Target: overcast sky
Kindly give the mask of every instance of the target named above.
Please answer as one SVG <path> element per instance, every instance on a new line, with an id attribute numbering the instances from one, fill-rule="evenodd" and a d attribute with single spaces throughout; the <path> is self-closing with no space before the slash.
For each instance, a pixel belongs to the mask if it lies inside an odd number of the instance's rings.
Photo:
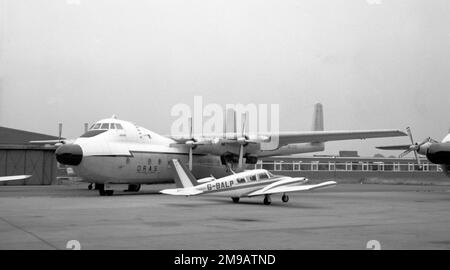
<path id="1" fill-rule="evenodd" d="M 280 130 L 310 130 L 314 103 L 320 102 L 324 104 L 325 128 L 330 130 L 395 128 L 400 129 L 411 126 L 417 141 L 429 136 L 441 140 L 449 130 L 450 70 L 450 0 L 325 0 L 319 1 L 235 0 L 164 0 L 158 1 L 66 0 L 0 0 L 0 125 L 57 135 L 57 122 L 64 122 L 64 137 L 75 137 L 83 133 L 83 122 L 91 123 L 115 114 L 121 119 L 133 121 L 153 131 L 168 134 L 173 120 L 169 112 L 176 103 L 193 104 L 193 95 L 201 95 L 205 103 L 263 103 L 280 105 Z M 333 154 L 340 149 L 357 150 L 363 155 L 372 155 L 377 152 L 373 145 L 408 142 L 406 138 L 328 143 L 326 152 Z"/>

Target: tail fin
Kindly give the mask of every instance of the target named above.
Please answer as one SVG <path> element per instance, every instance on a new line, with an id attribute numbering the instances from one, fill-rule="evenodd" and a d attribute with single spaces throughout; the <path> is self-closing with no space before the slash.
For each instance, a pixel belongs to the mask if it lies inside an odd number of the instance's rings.
<path id="1" fill-rule="evenodd" d="M 315 106 L 315 108 L 313 117 L 313 125 L 312 130 L 315 131 L 323 131 L 324 129 L 323 109 L 323 108 L 321 103 L 317 103 Z"/>
<path id="2" fill-rule="evenodd" d="M 186 188 L 196 186 L 199 184 L 196 179 L 185 165 L 181 163 L 178 159 L 173 159 L 169 162 L 175 170 L 176 174 L 175 175 L 175 181 L 177 188 Z"/>
<path id="3" fill-rule="evenodd" d="M 324 126 L 323 111 L 323 107 L 321 103 L 316 103 L 315 106 L 313 117 L 313 122 L 312 131 L 324 131 Z M 310 144 L 316 147 L 318 147 L 317 151 L 324 151 L 325 149 L 325 144 L 322 142 L 311 142 Z"/>

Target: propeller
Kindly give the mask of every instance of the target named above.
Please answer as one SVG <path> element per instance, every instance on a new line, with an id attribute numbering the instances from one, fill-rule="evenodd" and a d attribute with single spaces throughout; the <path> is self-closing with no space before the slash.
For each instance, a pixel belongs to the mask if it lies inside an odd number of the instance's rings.
<path id="1" fill-rule="evenodd" d="M 418 154 L 419 149 L 420 151 L 421 146 L 425 145 L 427 143 L 433 143 L 437 142 L 429 137 L 423 140 L 422 142 L 418 143 L 416 142 L 415 144 L 410 127 L 407 127 L 406 129 L 409 137 L 411 141 L 411 144 L 408 149 L 399 155 L 400 159 L 401 158 L 407 155 L 408 153 L 413 152 L 418 165 L 421 166 L 421 163 Z"/>
<path id="2" fill-rule="evenodd" d="M 62 140 L 62 134 L 63 124 L 61 123 L 59 123 L 59 128 L 58 139 L 58 143 L 55 144 L 55 146 L 59 146 L 61 145 L 65 143 Z"/>
<path id="3" fill-rule="evenodd" d="M 239 155 L 238 168 L 242 168 L 243 166 L 244 147 L 244 146 L 247 142 L 246 143 L 245 129 L 246 125 L 247 113 L 243 114 L 243 120 L 241 132 L 241 137 L 237 138 L 237 140 L 240 145 Z"/>
<path id="4" fill-rule="evenodd" d="M 186 140 L 186 145 L 190 146 L 189 147 L 189 157 L 188 162 L 189 170 L 192 170 L 193 162 L 193 148 L 195 147 L 194 142 L 195 144 L 195 140 L 193 137 L 193 132 L 192 117 L 189 117 L 189 127 L 190 125 L 189 138 L 190 138 L 187 142 Z"/>

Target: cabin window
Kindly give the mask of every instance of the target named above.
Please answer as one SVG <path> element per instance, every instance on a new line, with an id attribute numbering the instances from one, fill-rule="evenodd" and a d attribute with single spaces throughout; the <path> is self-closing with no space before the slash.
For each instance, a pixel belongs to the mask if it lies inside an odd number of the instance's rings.
<path id="1" fill-rule="evenodd" d="M 122 130 L 123 130 L 123 128 L 121 124 L 116 123 L 116 128 Z"/>
<path id="2" fill-rule="evenodd" d="M 238 178 L 237 181 L 239 183 L 245 183 L 246 182 L 244 178 Z"/>
<path id="3" fill-rule="evenodd" d="M 110 125 L 110 129 L 115 129 L 116 128 L 114 123 L 111 123 Z"/>
<path id="4" fill-rule="evenodd" d="M 269 178 L 267 174 L 265 173 L 261 173 L 258 175 L 260 180 L 267 179 Z"/>
<path id="5" fill-rule="evenodd" d="M 109 129 L 109 123 L 104 123 L 102 124 L 100 129 Z"/>
<path id="6" fill-rule="evenodd" d="M 251 175 L 249 178 L 250 181 L 256 181 L 257 179 L 256 180 L 256 175 Z"/>

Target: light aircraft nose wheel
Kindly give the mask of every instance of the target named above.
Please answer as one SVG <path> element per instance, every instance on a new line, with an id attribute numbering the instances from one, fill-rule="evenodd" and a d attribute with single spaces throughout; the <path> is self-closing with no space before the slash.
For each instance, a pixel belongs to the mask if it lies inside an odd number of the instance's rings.
<path id="1" fill-rule="evenodd" d="M 264 200 L 264 204 L 266 205 L 270 205 L 271 203 L 271 199 L 269 195 L 265 195 Z"/>
<path id="2" fill-rule="evenodd" d="M 240 198 L 238 197 L 232 197 L 232 200 L 234 203 L 238 203 Z"/>
<path id="3" fill-rule="evenodd" d="M 93 187 L 92 182 L 90 185 L 89 183 L 88 190 L 92 190 Z"/>
<path id="4" fill-rule="evenodd" d="M 286 203 L 287 202 L 289 201 L 289 196 L 285 194 L 283 194 L 282 198 L 282 202 Z"/>

